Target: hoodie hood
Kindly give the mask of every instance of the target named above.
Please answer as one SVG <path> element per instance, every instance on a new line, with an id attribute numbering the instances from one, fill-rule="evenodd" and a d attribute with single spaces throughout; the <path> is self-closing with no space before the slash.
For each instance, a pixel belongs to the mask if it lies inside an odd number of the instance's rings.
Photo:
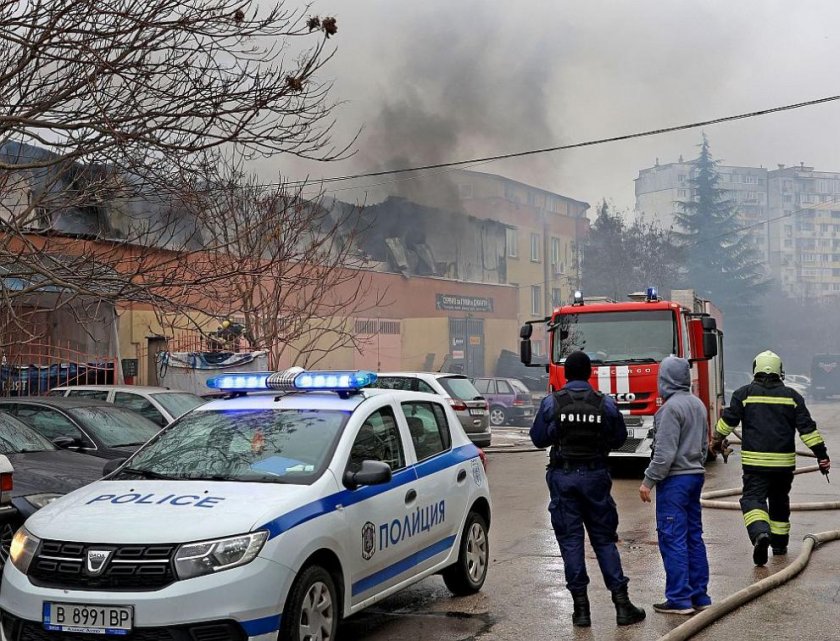
<path id="1" fill-rule="evenodd" d="M 680 391 L 689 392 L 691 383 L 690 364 L 686 359 L 673 356 L 669 356 L 662 361 L 659 368 L 658 386 L 660 396 L 665 399 Z"/>

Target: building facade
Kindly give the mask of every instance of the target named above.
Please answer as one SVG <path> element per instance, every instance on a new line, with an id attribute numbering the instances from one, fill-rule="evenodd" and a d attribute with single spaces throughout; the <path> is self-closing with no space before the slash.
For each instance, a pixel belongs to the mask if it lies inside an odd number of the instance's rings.
<path id="1" fill-rule="evenodd" d="M 788 167 L 781 165 L 775 170 L 769 172 L 768 197 L 771 222 L 768 226 L 769 264 L 784 291 L 790 295 L 810 299 L 840 295 L 840 172 L 817 171 L 812 167 L 801 165 Z"/>
<path id="2" fill-rule="evenodd" d="M 840 295 L 840 172 L 819 171 L 801 163 L 795 166 L 778 165 L 774 170 L 758 167 L 719 165 L 720 187 L 728 191 L 737 208 L 739 224 L 748 229 L 771 274 L 783 291 L 793 297 L 814 298 Z M 674 224 L 674 212 L 678 210 L 679 202 L 692 198 L 690 182 L 695 166 L 681 160 L 675 163 L 659 164 L 641 171 L 635 180 L 636 210 L 656 220 L 666 228 Z"/>
<path id="3" fill-rule="evenodd" d="M 507 282 L 519 290 L 518 318 L 521 322 L 550 315 L 554 307 L 569 301 L 573 290 L 579 286 L 583 243 L 590 227 L 586 214 L 590 204 L 501 176 L 471 171 L 457 171 L 451 173 L 451 180 L 456 184 L 460 200 L 466 212 L 478 219 L 495 221 L 506 225 L 505 255 L 507 270 Z M 543 356 L 548 346 L 543 326 L 537 325 L 532 339 L 536 356 Z"/>

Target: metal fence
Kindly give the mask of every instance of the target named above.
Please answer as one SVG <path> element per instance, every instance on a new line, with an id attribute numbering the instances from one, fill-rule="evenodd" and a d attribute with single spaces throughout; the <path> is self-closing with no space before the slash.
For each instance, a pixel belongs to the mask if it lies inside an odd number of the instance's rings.
<path id="1" fill-rule="evenodd" d="M 35 396 L 44 394 L 54 387 L 68 385 L 103 384 L 114 384 L 115 377 L 116 358 L 110 354 L 92 354 L 74 349 L 70 342 L 60 343 L 47 340 L 42 342 L 30 342 L 13 345 L 0 354 L 0 396 Z"/>

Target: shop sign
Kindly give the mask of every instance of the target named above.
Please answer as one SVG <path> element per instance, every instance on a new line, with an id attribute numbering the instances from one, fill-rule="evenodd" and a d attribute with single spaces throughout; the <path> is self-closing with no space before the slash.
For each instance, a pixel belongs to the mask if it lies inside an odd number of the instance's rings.
<path id="1" fill-rule="evenodd" d="M 467 296 L 437 293 L 436 298 L 436 309 L 448 311 L 481 312 L 493 312 L 493 299 L 489 298 L 473 296 Z"/>

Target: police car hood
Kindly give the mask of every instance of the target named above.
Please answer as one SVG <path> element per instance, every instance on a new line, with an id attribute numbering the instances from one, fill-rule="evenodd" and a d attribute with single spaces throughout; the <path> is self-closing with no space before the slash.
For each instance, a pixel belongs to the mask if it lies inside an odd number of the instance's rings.
<path id="1" fill-rule="evenodd" d="M 100 481 L 70 493 L 35 513 L 27 522 L 27 528 L 37 537 L 67 541 L 123 544 L 144 543 L 179 543 L 246 533 L 261 528 L 272 520 L 300 506 L 311 493 L 311 486 L 272 483 L 147 480 Z"/>

